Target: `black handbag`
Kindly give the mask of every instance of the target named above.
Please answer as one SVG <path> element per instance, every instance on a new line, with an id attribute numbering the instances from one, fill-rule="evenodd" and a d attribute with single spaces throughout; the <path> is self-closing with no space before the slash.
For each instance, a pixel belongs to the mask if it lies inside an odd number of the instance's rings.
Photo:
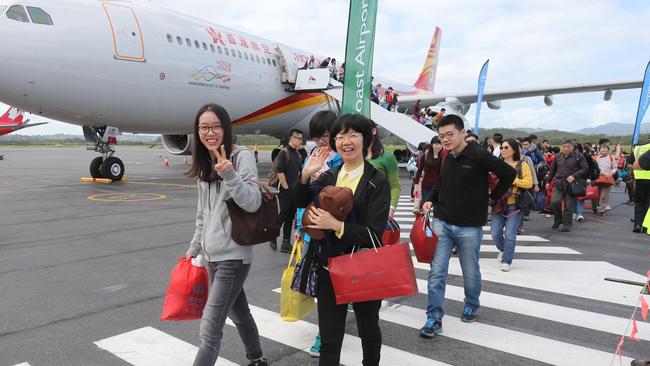
<path id="1" fill-rule="evenodd" d="M 574 196 L 579 197 L 583 197 L 586 195 L 587 185 L 586 179 L 581 178 L 577 178 L 569 185 L 570 193 Z"/>
<path id="2" fill-rule="evenodd" d="M 231 235 L 233 240 L 238 244 L 246 246 L 264 243 L 276 240 L 279 235 L 282 223 L 279 217 L 279 205 L 276 193 L 272 192 L 269 187 L 255 180 L 250 180 L 247 182 L 252 182 L 258 185 L 262 195 L 262 201 L 260 207 L 256 212 L 252 213 L 247 212 L 237 205 L 232 198 L 225 201 L 231 221 Z M 233 163 L 233 167 L 236 170 L 235 162 L 236 154 L 232 157 Z"/>
<path id="3" fill-rule="evenodd" d="M 535 209 L 535 193 L 533 188 L 527 189 L 518 188 L 515 194 L 516 198 L 516 205 L 517 209 L 527 212 Z M 521 166 L 522 162 L 519 162 L 516 167 L 518 178 L 522 180 L 522 170 Z"/>
<path id="4" fill-rule="evenodd" d="M 291 286 L 292 290 L 299 292 L 302 294 L 313 297 L 317 297 L 318 293 L 318 279 L 319 281 L 318 268 L 320 263 L 316 255 L 316 251 L 315 249 L 316 243 L 313 241 L 308 244 L 307 251 L 295 268 Z"/>

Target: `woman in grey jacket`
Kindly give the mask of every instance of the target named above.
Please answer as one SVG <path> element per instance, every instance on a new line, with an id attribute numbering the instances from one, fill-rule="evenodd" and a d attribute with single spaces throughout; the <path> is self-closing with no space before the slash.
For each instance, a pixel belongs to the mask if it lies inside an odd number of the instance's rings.
<path id="1" fill-rule="evenodd" d="M 268 362 L 263 356 L 260 344 L 259 333 L 249 308 L 243 287 L 252 263 L 252 247 L 239 245 L 231 238 L 231 222 L 225 201 L 232 198 L 239 207 L 248 212 L 256 212 L 261 204 L 261 193 L 257 185 L 249 180 L 257 179 L 257 169 L 253 154 L 244 147 L 234 147 L 232 143 L 232 129 L 229 115 L 223 107 L 215 104 L 208 104 L 199 109 L 194 122 L 194 136 L 192 165 L 186 176 L 198 179 L 198 198 L 195 233 L 185 257 L 193 257 L 201 253 L 207 258 L 207 268 L 210 280 L 210 288 L 200 325 L 200 345 L 193 366 L 213 366 L 218 358 L 225 323 L 227 316 L 234 322 L 245 346 L 246 356 L 250 361 L 249 366 L 265 366 Z"/>

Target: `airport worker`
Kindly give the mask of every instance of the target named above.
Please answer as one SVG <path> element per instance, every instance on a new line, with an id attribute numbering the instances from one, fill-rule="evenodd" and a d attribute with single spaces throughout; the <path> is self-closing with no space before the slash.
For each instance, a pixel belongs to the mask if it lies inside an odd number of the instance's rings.
<path id="1" fill-rule="evenodd" d="M 358 248 L 373 248 L 371 235 L 376 242 L 381 242 L 381 237 L 386 225 L 390 202 L 390 187 L 387 179 L 365 159 L 373 139 L 373 123 L 364 116 L 353 114 L 347 114 L 338 118 L 330 130 L 330 148 L 337 151 L 343 161 L 343 165 L 329 170 L 321 174 L 315 182 L 310 182 L 310 177 L 321 169 L 330 152 L 325 150 L 319 151 L 312 156 L 304 167 L 300 179 L 293 187 L 293 197 L 297 207 L 306 207 L 310 202 L 310 188 L 332 186 L 351 188 L 354 196 L 353 209 L 343 223 L 324 210 L 313 208 L 307 213 L 313 228 L 325 230 L 325 238 L 321 240 L 312 240 L 314 259 L 319 263 L 317 292 L 319 328 L 321 337 L 321 344 L 319 366 L 338 366 L 345 330 L 348 304 L 337 305 L 329 273 L 326 268 L 328 258 L 352 252 L 354 245 Z M 351 304 L 356 317 L 363 353 L 363 366 L 379 366 L 382 341 L 381 331 L 379 327 L 379 310 L 381 306 L 381 300 Z"/>
<path id="2" fill-rule="evenodd" d="M 638 145 L 634 147 L 634 159 L 639 160 L 639 164 L 634 164 L 639 167 L 634 169 L 635 187 L 635 194 L 634 225 L 633 232 L 638 233 L 648 231 L 641 226 L 650 205 L 650 169 L 641 167 L 641 163 L 645 163 L 646 158 L 643 162 L 641 158 L 646 152 L 650 151 L 650 135 L 648 135 L 648 142 L 644 145 Z"/>
<path id="3" fill-rule="evenodd" d="M 299 150 L 302 148 L 303 138 L 303 134 L 301 130 L 295 129 L 291 129 L 289 139 L 287 145 L 277 157 L 277 162 L 276 166 L 277 176 L 280 184 L 278 198 L 280 206 L 280 219 L 283 223 L 282 234 L 282 242 L 280 251 L 284 253 L 290 253 L 292 249 L 291 238 L 291 232 L 296 212 L 296 208 L 291 198 L 291 187 L 299 178 L 304 158 Z M 271 240 L 270 245 L 273 250 L 277 248 L 277 243 Z"/>
<path id="4" fill-rule="evenodd" d="M 555 230 L 562 224 L 561 232 L 567 232 L 571 231 L 573 216 L 572 218 L 576 198 L 570 189 L 570 185 L 578 178 L 587 178 L 588 166 L 584 155 L 575 149 L 575 142 L 572 140 L 565 140 L 562 146 L 562 151 L 556 155 L 549 169 L 549 179 L 555 178 L 555 184 L 552 192 L 551 205 L 554 215 L 554 223 L 551 227 Z M 565 207 L 562 210 L 562 201 Z"/>
<path id="5" fill-rule="evenodd" d="M 398 203 L 401 192 L 401 187 L 399 183 L 398 163 L 393 153 L 384 149 L 383 145 L 378 135 L 378 129 L 376 124 L 372 122 L 373 126 L 372 131 L 373 135 L 373 139 L 366 158 L 377 170 L 384 174 L 388 180 L 390 187 L 390 208 L 388 214 L 388 219 L 392 219 Z"/>
<path id="6" fill-rule="evenodd" d="M 522 159 L 520 143 L 513 139 L 506 139 L 501 146 L 501 158 L 510 166 L 516 170 L 517 175 L 508 191 L 492 205 L 491 216 L 491 236 L 499 252 L 497 256 L 501 271 L 505 272 L 509 272 L 514 257 L 516 242 L 517 232 L 525 212 L 517 207 L 517 195 L 519 190 L 526 190 L 532 188 L 534 184 L 533 179 L 533 168 Z"/>
<path id="7" fill-rule="evenodd" d="M 264 366 L 268 364 L 262 353 L 259 334 L 255 321 L 252 317 L 243 287 L 251 266 L 253 255 L 252 247 L 239 245 L 232 239 L 230 219 L 225 201 L 232 198 L 237 205 L 247 212 L 256 212 L 261 205 L 262 196 L 258 185 L 250 181 L 258 178 L 257 169 L 253 155 L 245 147 L 233 145 L 232 126 L 229 115 L 223 107 L 215 104 L 207 104 L 199 109 L 194 122 L 194 137 L 192 164 L 187 176 L 198 179 L 198 198 L 195 233 L 185 257 L 194 257 L 201 253 L 207 261 L 206 266 L 210 281 L 209 295 L 201 319 L 199 335 L 200 342 L 193 366 L 213 366 L 219 355 L 226 318 L 230 318 L 237 328 L 245 348 L 249 366 Z"/>
<path id="8" fill-rule="evenodd" d="M 457 247 L 463 278 L 465 294 L 462 322 L 473 322 L 476 318 L 480 306 L 481 278 L 479 263 L 479 254 L 483 231 L 482 227 L 487 218 L 488 205 L 503 196 L 516 177 L 516 170 L 503 161 L 493 156 L 479 145 L 465 142 L 466 132 L 463 119 L 457 115 L 449 114 L 442 119 L 439 128 L 439 135 L 444 146 L 449 151 L 436 186 L 422 207 L 425 212 L 434 208 L 433 230 L 439 239 L 432 263 L 428 281 L 427 321 L 420 331 L 422 337 L 433 337 L 442 333 L 443 306 L 449 262 L 453 245 Z M 493 172 L 500 181 L 490 194 L 488 191 L 488 172 Z"/>

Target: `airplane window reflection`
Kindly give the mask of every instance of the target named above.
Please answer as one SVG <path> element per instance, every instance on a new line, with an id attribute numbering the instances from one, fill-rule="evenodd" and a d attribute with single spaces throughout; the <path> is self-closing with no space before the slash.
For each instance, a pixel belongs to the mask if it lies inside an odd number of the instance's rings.
<path id="1" fill-rule="evenodd" d="M 49 14 L 44 11 L 43 9 L 36 7 L 27 6 L 27 11 L 28 11 L 33 23 L 37 24 L 48 25 L 53 25 L 53 22 Z"/>
<path id="2" fill-rule="evenodd" d="M 6 14 L 9 19 L 17 20 L 17 21 L 29 23 L 29 19 L 25 10 L 22 6 L 18 5 L 13 5 L 15 6 L 10 7 Z"/>

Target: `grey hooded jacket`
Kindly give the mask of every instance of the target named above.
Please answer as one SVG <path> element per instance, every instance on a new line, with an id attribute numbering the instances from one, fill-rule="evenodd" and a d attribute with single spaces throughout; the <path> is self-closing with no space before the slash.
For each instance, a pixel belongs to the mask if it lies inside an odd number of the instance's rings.
<path id="1" fill-rule="evenodd" d="M 193 257 L 203 252 L 206 259 L 211 262 L 216 262 L 228 260 L 241 260 L 245 263 L 252 263 L 252 246 L 243 246 L 238 244 L 232 239 L 231 230 L 231 222 L 225 201 L 232 198 L 239 207 L 248 212 L 255 212 L 260 208 L 262 197 L 258 185 L 249 181 L 258 179 L 257 168 L 253 154 L 247 148 L 239 146 L 233 152 L 235 169 L 220 174 L 222 180 L 210 183 L 198 180 L 198 200 L 196 218 L 196 229 L 189 250 Z"/>

